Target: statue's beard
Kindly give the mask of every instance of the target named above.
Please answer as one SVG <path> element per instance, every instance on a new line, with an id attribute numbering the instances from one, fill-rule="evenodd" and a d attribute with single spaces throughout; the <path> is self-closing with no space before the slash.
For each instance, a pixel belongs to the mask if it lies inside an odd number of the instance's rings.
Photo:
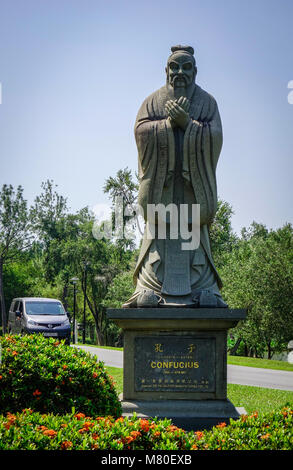
<path id="1" fill-rule="evenodd" d="M 187 79 L 189 78 L 183 75 L 175 75 L 173 76 L 167 75 L 167 83 L 169 90 L 170 96 L 172 96 L 176 99 L 180 98 L 181 96 L 188 97 L 190 95 L 193 83 L 193 80 Z"/>
<path id="2" fill-rule="evenodd" d="M 187 81 L 185 77 L 184 76 L 180 76 L 176 75 L 177 76 L 172 77 L 170 81 L 170 85 L 175 89 L 176 88 L 186 88 L 187 86 Z"/>
<path id="3" fill-rule="evenodd" d="M 174 94 L 176 98 L 179 98 L 181 96 L 186 96 L 187 94 L 187 88 L 188 86 L 186 78 L 183 76 L 175 76 L 170 83 L 174 90 Z"/>

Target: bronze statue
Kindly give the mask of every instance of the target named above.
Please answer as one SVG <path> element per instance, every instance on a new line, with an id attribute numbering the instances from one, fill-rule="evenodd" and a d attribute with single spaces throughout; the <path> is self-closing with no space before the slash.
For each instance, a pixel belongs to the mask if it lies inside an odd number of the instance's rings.
<path id="1" fill-rule="evenodd" d="M 174 240 L 170 234 L 170 219 L 166 216 L 167 234 L 165 240 L 159 237 L 149 238 L 145 232 L 134 276 L 136 289 L 132 297 L 124 304 L 124 308 L 135 307 L 191 307 L 227 307 L 220 294 L 221 281 L 213 262 L 210 246 L 209 227 L 216 213 L 217 201 L 216 168 L 222 145 L 222 126 L 217 104 L 214 98 L 195 83 L 197 70 L 193 47 L 179 45 L 171 48 L 172 53 L 168 59 L 166 70 L 167 80 L 165 85 L 145 99 L 137 115 L 135 126 L 135 135 L 138 151 L 140 187 L 138 201 L 143 210 L 146 224 L 148 224 L 148 205 L 159 204 L 166 206 L 173 203 L 177 208 L 184 203 L 188 208 L 188 223 L 191 224 L 191 207 L 196 204 L 200 204 L 200 243 L 196 249 L 183 250 L 181 236 Z"/>

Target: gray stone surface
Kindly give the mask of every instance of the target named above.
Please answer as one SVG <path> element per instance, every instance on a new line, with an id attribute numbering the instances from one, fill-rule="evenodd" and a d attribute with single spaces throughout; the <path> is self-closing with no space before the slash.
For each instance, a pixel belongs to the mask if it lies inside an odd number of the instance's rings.
<path id="1" fill-rule="evenodd" d="M 214 218 L 217 208 L 217 194 L 216 169 L 222 146 L 222 124 L 216 100 L 196 83 L 197 68 L 193 47 L 179 45 L 171 48 L 172 52 L 168 59 L 166 69 L 166 84 L 146 98 L 138 112 L 135 125 L 135 135 L 138 152 L 139 179 L 140 183 L 139 188 L 138 202 L 143 211 L 146 227 L 134 276 L 136 287 L 134 294 L 123 306 L 127 308 L 149 306 L 163 306 L 226 307 L 220 293 L 222 283 L 213 261 L 208 228 Z M 176 209 L 176 218 L 170 213 L 156 219 L 149 214 L 150 205 L 159 204 L 166 207 L 172 204 Z M 195 218 L 192 211 L 197 203 L 200 207 L 200 223 L 194 226 Z M 186 225 L 186 232 L 193 234 L 189 239 L 181 232 L 181 220 Z M 187 249 L 182 249 L 182 243 L 189 243 L 191 239 L 199 241 Z M 166 228 L 164 237 L 159 236 L 158 231 L 160 224 Z M 187 209 L 186 216 L 181 215 L 181 208 L 184 203 Z"/>
<path id="2" fill-rule="evenodd" d="M 229 422 L 229 418 L 236 418 L 240 415 L 227 398 L 227 331 L 246 315 L 245 310 L 239 310 L 213 308 L 209 309 L 184 308 L 142 308 L 138 309 L 109 309 L 107 313 L 109 319 L 113 319 L 124 331 L 124 346 L 123 365 L 124 369 L 123 412 L 127 414 L 136 411 L 146 416 L 155 416 L 160 410 L 160 417 L 171 417 L 174 423 L 187 429 L 202 426 L 210 427 L 221 420 Z"/>
<path id="3" fill-rule="evenodd" d="M 231 328 L 237 325 L 238 321 L 246 319 L 246 311 L 242 309 L 213 308 L 137 308 L 135 309 L 108 309 L 107 314 L 108 318 L 114 320 L 117 325 L 126 330 L 137 329 L 166 330 L 173 330 L 182 329 L 187 330 L 226 329 Z"/>
<path id="4" fill-rule="evenodd" d="M 152 418 L 156 417 L 160 419 L 168 418 L 172 420 L 173 424 L 186 430 L 198 430 L 210 428 L 222 422 L 229 423 L 230 419 L 238 419 L 241 414 L 245 414 L 245 408 L 235 408 L 233 404 L 228 400 L 207 400 L 195 401 L 185 400 L 133 401 L 127 401 L 123 400 L 122 403 L 123 416 L 130 416 L 135 412 L 139 418 Z"/>

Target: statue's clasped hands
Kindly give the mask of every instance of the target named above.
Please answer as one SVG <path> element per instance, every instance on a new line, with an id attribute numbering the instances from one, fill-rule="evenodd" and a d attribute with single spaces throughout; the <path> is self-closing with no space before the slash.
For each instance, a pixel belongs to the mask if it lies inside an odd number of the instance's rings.
<path id="1" fill-rule="evenodd" d="M 189 112 L 190 104 L 189 100 L 183 96 L 176 100 L 170 100 L 166 102 L 165 108 L 172 127 L 178 126 L 184 130 L 186 129 L 188 124 L 190 120 Z"/>

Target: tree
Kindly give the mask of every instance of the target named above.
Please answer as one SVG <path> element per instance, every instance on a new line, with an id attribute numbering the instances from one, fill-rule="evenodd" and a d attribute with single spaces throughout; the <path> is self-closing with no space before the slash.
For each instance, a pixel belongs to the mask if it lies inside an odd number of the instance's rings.
<path id="1" fill-rule="evenodd" d="M 42 251 L 42 265 L 46 281 L 54 284 L 55 277 L 59 274 L 61 268 L 59 264 L 60 260 L 56 257 L 51 258 L 52 245 L 61 243 L 65 234 L 62 229 L 68 212 L 67 199 L 56 191 L 57 186 L 51 179 L 41 183 L 42 193 L 35 198 L 34 205 L 31 210 L 31 215 L 35 234 L 39 241 Z M 64 275 L 62 280 L 64 281 L 63 289 L 62 300 L 66 300 L 66 296 L 68 285 L 68 276 Z M 65 301 L 65 308 L 67 307 Z"/>
<path id="2" fill-rule="evenodd" d="M 6 333 L 7 323 L 3 277 L 3 271 L 4 265 L 15 260 L 26 250 L 31 247 L 33 240 L 33 235 L 31 229 L 30 213 L 27 207 L 27 202 L 23 197 L 23 188 L 19 185 L 15 191 L 12 185 L 8 185 L 4 184 L 0 193 L 0 293 L 1 301 L 2 323 L 2 332 Z"/>
<path id="3" fill-rule="evenodd" d="M 236 334 L 244 341 L 247 348 L 247 354 L 258 356 L 262 356 L 266 350 L 269 358 L 276 352 L 282 351 L 286 346 L 287 342 L 293 337 L 293 230 L 291 225 L 287 224 L 283 227 L 275 231 L 270 231 L 260 224 L 253 223 L 249 229 L 242 232 L 245 236 L 241 239 L 228 258 L 226 264 L 222 268 L 221 273 L 224 283 L 223 294 L 230 307 L 247 308 L 248 312 L 248 319 L 235 329 Z"/>
<path id="4" fill-rule="evenodd" d="M 50 233 L 46 233 L 46 242 L 43 249 L 45 278 L 52 285 L 61 282 L 63 286 L 62 299 L 66 309 L 73 303 L 70 295 L 69 297 L 70 278 L 74 276 L 79 277 L 78 288 L 81 295 L 77 296 L 77 305 L 81 306 L 84 297 L 86 301 L 86 309 L 94 320 L 99 345 L 104 343 L 106 324 L 103 301 L 112 280 L 121 270 L 128 268 L 128 262 L 131 256 L 129 250 L 122 250 L 120 246 L 109 240 L 96 240 L 92 232 L 94 221 L 94 216 L 86 207 L 74 214 L 66 213 L 56 219 L 54 225 L 50 224 Z M 87 285 L 85 285 L 85 263 L 87 263 Z"/>
<path id="5" fill-rule="evenodd" d="M 109 194 L 113 205 L 116 197 L 124 197 L 126 204 L 132 205 L 134 207 L 136 203 L 137 199 L 138 187 L 139 187 L 138 182 L 134 181 L 131 171 L 127 168 L 118 171 L 115 177 L 109 177 L 106 181 L 103 189 L 105 193 Z"/>
<path id="6" fill-rule="evenodd" d="M 47 244 L 58 236 L 57 225 L 67 213 L 68 209 L 67 206 L 67 199 L 58 193 L 54 188 L 54 183 L 51 179 L 41 183 L 42 193 L 35 198 L 34 205 L 31 211 L 32 221 L 33 219 L 35 233 Z M 55 188 L 57 188 L 56 184 Z"/>
<path id="7" fill-rule="evenodd" d="M 209 229 L 210 235 L 211 244 L 211 248 L 216 267 L 221 267 L 225 262 L 225 255 L 231 252 L 233 248 L 237 242 L 237 235 L 233 232 L 231 220 L 233 210 L 230 204 L 224 200 L 218 199 L 217 206 L 217 211 L 214 219 Z"/>
<path id="8" fill-rule="evenodd" d="M 108 289 L 107 293 L 103 301 L 104 308 L 121 308 L 124 303 L 130 298 L 133 293 L 134 289 L 133 276 L 134 266 L 133 262 L 130 271 L 124 271 L 115 276 L 111 284 Z M 122 331 L 113 321 L 109 320 L 107 322 L 107 344 L 115 346 L 122 346 L 123 344 L 122 338 L 124 333 Z"/>
<path id="9" fill-rule="evenodd" d="M 127 168 L 118 171 L 115 177 L 109 177 L 106 181 L 103 189 L 105 193 L 109 194 L 112 204 L 112 226 L 116 229 L 117 219 L 116 221 L 117 216 L 122 221 L 123 229 L 123 238 L 117 239 L 116 242 L 122 250 L 133 249 L 135 245 L 134 238 L 135 240 L 135 233 L 136 226 L 139 230 L 141 236 L 143 231 L 143 222 L 139 220 L 139 215 L 137 205 L 138 188 L 139 187 L 136 174 L 136 181 L 134 181 L 131 171 Z M 127 232 L 127 237 L 124 236 Z"/>

